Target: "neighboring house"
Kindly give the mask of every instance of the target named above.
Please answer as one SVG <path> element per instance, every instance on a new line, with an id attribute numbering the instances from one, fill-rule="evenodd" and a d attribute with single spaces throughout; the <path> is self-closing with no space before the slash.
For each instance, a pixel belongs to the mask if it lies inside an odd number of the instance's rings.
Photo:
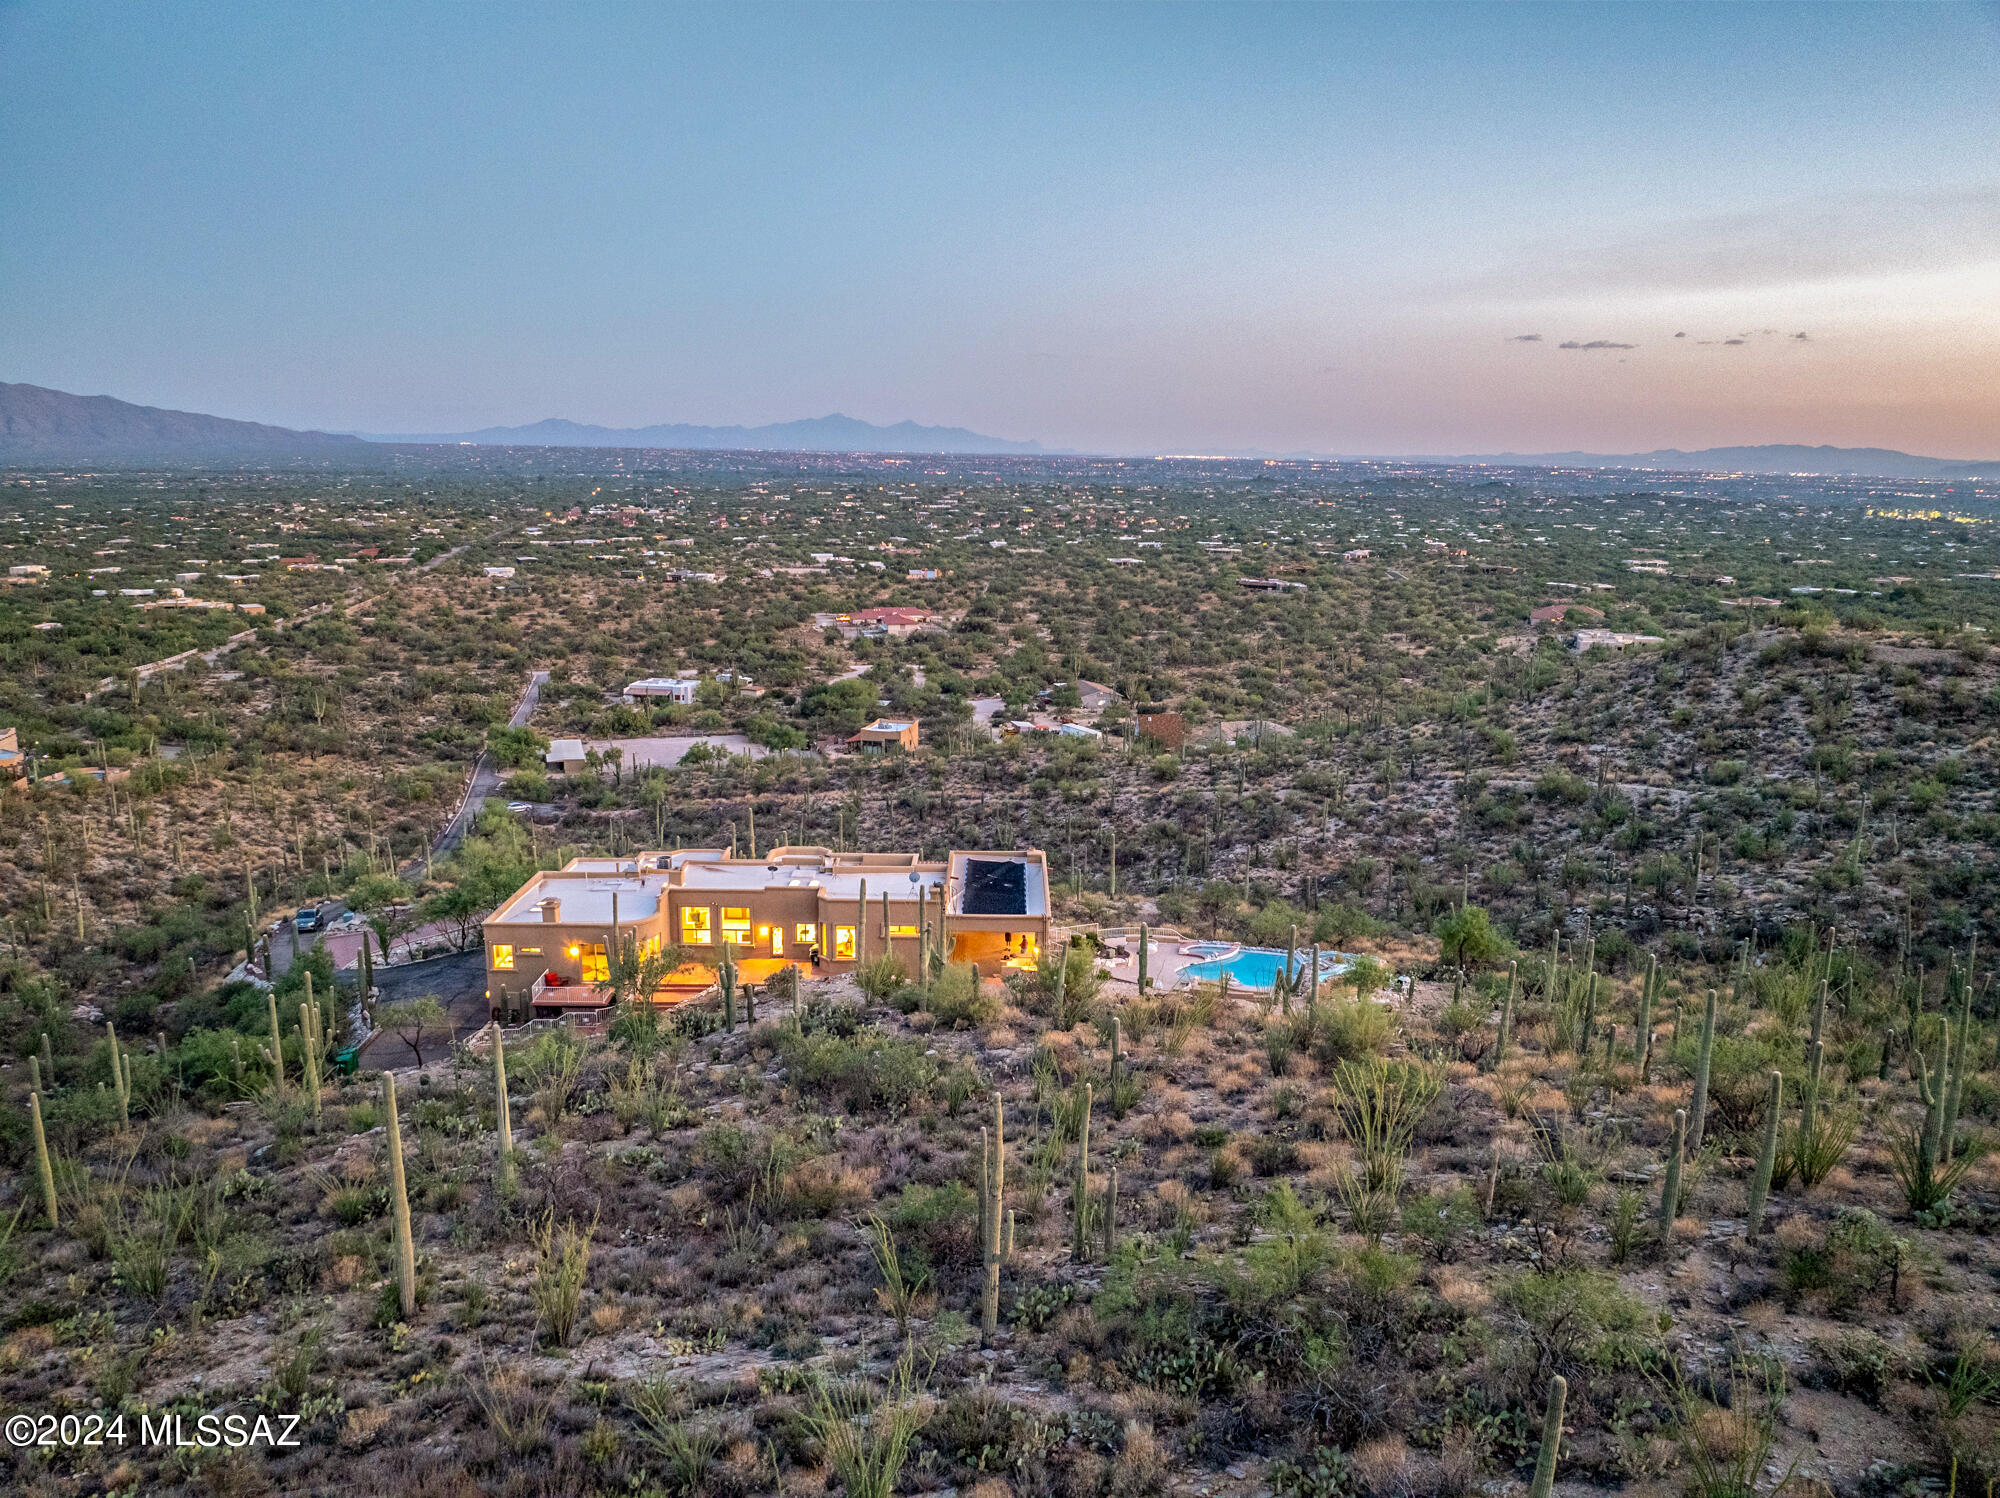
<path id="1" fill-rule="evenodd" d="M 1343 563 L 1352 564 L 1370 560 L 1373 552 L 1365 548 L 1357 548 L 1344 551 L 1341 558 Z"/>
<path id="2" fill-rule="evenodd" d="M 934 581 L 939 579 L 941 574 L 938 569 L 912 568 L 907 571 L 906 578 L 910 581 Z"/>
<path id="3" fill-rule="evenodd" d="M 835 616 L 835 621 L 844 635 L 863 634 L 885 636 L 889 638 L 906 638 L 918 632 L 939 626 L 942 622 L 941 616 L 929 610 L 901 607 L 878 607 Z"/>
<path id="4" fill-rule="evenodd" d="M 24 772 L 26 767 L 26 756 L 18 745 L 18 729 L 10 727 L 0 730 L 0 778 L 9 778 L 17 773 Z"/>
<path id="5" fill-rule="evenodd" d="M 904 751 L 914 751 L 919 745 L 919 726 L 916 718 L 901 719 L 877 719 L 849 738 L 847 743 L 865 753 L 883 753 L 893 748 Z"/>
<path id="6" fill-rule="evenodd" d="M 575 738 L 553 739 L 544 757 L 546 769 L 550 772 L 571 776 L 583 773 L 587 769 L 586 752 L 582 740 Z"/>
<path id="7" fill-rule="evenodd" d="M 1616 632 L 1605 629 L 1579 629 L 1576 634 L 1571 647 L 1580 654 L 1600 644 L 1616 650 L 1635 645 L 1664 643 L 1663 638 L 1649 635 Z"/>
<path id="8" fill-rule="evenodd" d="M 643 853 L 627 858 L 578 858 L 556 871 L 539 871 L 483 924 L 492 1016 L 528 1009 L 538 1016 L 609 1005 L 611 955 L 630 942 L 643 954 L 676 944 L 693 953 L 699 967 L 713 972 L 725 946 L 732 950 L 743 982 L 759 982 L 788 966 L 840 974 L 887 949 L 915 969 L 927 926 L 942 942 L 948 961 L 973 964 L 986 974 L 1032 967 L 1049 936 L 1049 889 L 1045 856 L 1039 851 L 952 851 L 944 862 L 927 862 L 910 853 L 837 853 L 823 847 L 779 847 L 760 857 L 734 857 L 719 849 Z M 706 987 L 706 972 L 690 984 L 682 978 L 661 993 L 684 995 Z"/>
<path id="9" fill-rule="evenodd" d="M 493 565 L 484 567 L 484 575 L 489 578 L 502 580 L 511 579 L 516 576 L 516 567 L 509 565 Z"/>
<path id="10" fill-rule="evenodd" d="M 1535 625 L 1560 624 L 1570 615 L 1583 616 L 1600 620 L 1604 617 L 1602 611 L 1583 605 L 1572 603 L 1558 603 L 1535 608 L 1529 615 L 1530 621 Z"/>
<path id="11" fill-rule="evenodd" d="M 1237 580 L 1242 588 L 1255 591 L 1284 591 L 1288 590 L 1307 591 L 1307 585 L 1301 582 L 1271 577 L 1242 577 Z"/>
<path id="12" fill-rule="evenodd" d="M 627 704 L 643 699 L 664 699 L 686 705 L 694 703 L 700 683 L 699 678 L 653 677 L 629 683 L 622 693 Z"/>
<path id="13" fill-rule="evenodd" d="M 1134 720 L 1138 736 L 1150 738 L 1166 750 L 1177 751 L 1184 747 L 1187 740 L 1187 725 L 1183 715 L 1175 712 L 1138 714 Z"/>

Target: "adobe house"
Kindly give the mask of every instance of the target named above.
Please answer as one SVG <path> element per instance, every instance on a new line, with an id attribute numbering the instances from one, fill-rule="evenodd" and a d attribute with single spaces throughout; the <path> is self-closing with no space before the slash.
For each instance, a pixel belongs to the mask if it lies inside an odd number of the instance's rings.
<path id="1" fill-rule="evenodd" d="M 877 719 L 849 738 L 847 743 L 865 753 L 883 753 L 893 748 L 912 753 L 919 745 L 919 722 L 913 717 L 905 719 Z"/>
<path id="2" fill-rule="evenodd" d="M 549 773 L 575 776 L 583 774 L 588 766 L 584 744 L 579 738 L 560 738 L 551 741 L 544 757 L 545 768 Z"/>
<path id="3" fill-rule="evenodd" d="M 630 942 L 643 956 L 677 944 L 690 958 L 651 998 L 669 1002 L 703 991 L 713 982 L 725 945 L 733 949 L 742 982 L 762 982 L 788 965 L 808 976 L 842 974 L 889 950 L 915 973 L 926 927 L 951 961 L 974 964 L 986 975 L 1033 966 L 1048 938 L 1050 897 L 1045 856 L 1041 851 L 953 851 L 940 863 L 906 853 L 838 853 L 818 846 L 785 846 L 758 857 L 734 857 L 720 849 L 649 852 L 623 858 L 577 858 L 560 870 L 538 872 L 483 923 L 492 1017 L 528 1011 L 537 1016 L 608 1006 L 611 954 Z"/>

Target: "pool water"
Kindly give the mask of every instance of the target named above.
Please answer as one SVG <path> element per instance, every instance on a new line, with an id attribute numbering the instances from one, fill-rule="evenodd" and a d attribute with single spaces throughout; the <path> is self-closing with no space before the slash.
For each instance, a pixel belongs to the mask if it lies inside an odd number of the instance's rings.
<path id="1" fill-rule="evenodd" d="M 1225 959 L 1192 964 L 1181 970 L 1180 977 L 1190 981 L 1217 982 L 1227 972 L 1234 986 L 1248 989 L 1269 990 L 1288 955 L 1281 950 L 1246 948 Z M 1323 980 L 1345 971 L 1351 959 L 1339 952 L 1321 952 L 1320 957 L 1320 975 Z M 1292 970 L 1302 973 L 1310 960 L 1310 952 L 1301 951 L 1291 955 Z"/>

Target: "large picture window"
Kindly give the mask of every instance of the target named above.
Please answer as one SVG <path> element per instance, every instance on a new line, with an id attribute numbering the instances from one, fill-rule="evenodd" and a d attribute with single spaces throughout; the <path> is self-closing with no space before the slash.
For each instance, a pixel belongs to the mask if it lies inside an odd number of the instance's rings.
<path id="1" fill-rule="evenodd" d="M 491 947 L 492 967 L 498 971 L 512 971 L 515 967 L 515 952 L 512 944 L 495 944 Z"/>
<path id="2" fill-rule="evenodd" d="M 750 944 L 750 913 L 748 907 L 723 907 L 721 915 L 722 941 L 744 947 Z"/>
<path id="3" fill-rule="evenodd" d="M 795 938 L 798 945 L 810 947 L 818 942 L 818 926 L 812 923 L 797 923 L 795 929 Z"/>
<path id="4" fill-rule="evenodd" d="M 685 906 L 681 912 L 682 944 L 687 945 L 706 946 L 713 944 L 712 908 L 703 906 Z"/>
<path id="5" fill-rule="evenodd" d="M 833 928 L 834 942 L 833 960 L 854 960 L 856 947 L 856 926 L 837 926 Z"/>
<path id="6" fill-rule="evenodd" d="M 603 983 L 608 981 L 608 956 L 605 944 L 584 944 L 580 956 L 580 980 L 585 983 Z"/>

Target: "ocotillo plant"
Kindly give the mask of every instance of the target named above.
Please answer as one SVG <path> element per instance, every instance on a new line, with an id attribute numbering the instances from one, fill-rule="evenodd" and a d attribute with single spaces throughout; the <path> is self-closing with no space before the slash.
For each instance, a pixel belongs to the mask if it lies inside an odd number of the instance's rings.
<path id="1" fill-rule="evenodd" d="M 1551 1378 L 1544 1424 L 1535 1472 L 1530 1486 L 1530 1498 L 1550 1498 L 1560 1446 L 1567 1386 L 1564 1378 L 1559 1375 Z"/>
<path id="2" fill-rule="evenodd" d="M 390 1166 L 394 1245 L 396 1251 L 400 1309 L 405 1318 L 413 1315 L 416 1307 L 416 1279 L 413 1237 L 397 1105 L 397 1097 L 393 1074 L 384 1072 L 385 1133 L 388 1145 Z"/>
<path id="3" fill-rule="evenodd" d="M 113 1084 L 118 1103 L 121 1128 L 129 1127 L 129 1104 L 130 1100 L 129 1071 L 116 1035 L 114 1023 L 107 1021 L 106 1027 Z"/>
<path id="4" fill-rule="evenodd" d="M 1747 1213 L 1747 1235 L 1753 1239 L 1761 1234 L 1763 1217 L 1775 1167 L 1780 1115 L 1782 1104 L 1782 1075 L 1775 1070 L 1770 1073 L 1765 1120 L 1757 1163 L 1750 1190 Z"/>
<path id="5" fill-rule="evenodd" d="M 31 1118 L 37 1159 L 38 1174 L 48 1221 L 52 1230 L 57 1227 L 59 1219 L 57 1198 L 51 1158 L 45 1133 L 39 1092 L 32 1092 L 30 1099 Z"/>
<path id="6" fill-rule="evenodd" d="M 499 1026 L 496 1022 L 490 1026 L 493 1049 L 494 1084 L 496 1091 L 496 1122 L 498 1139 L 497 1183 L 504 1189 L 513 1181 L 512 1141 L 510 1107 L 504 1057 L 504 1046 Z"/>
<path id="7" fill-rule="evenodd" d="M 1687 1143 L 1690 1148 L 1698 1149 L 1702 1141 L 1708 1097 L 1712 1054 L 1717 1013 L 1717 992 L 1708 990 L 1700 1039 L 1693 1097 L 1690 1110 Z"/>
<path id="8" fill-rule="evenodd" d="M 1518 978 L 1518 964 L 1510 960 L 1508 972 L 1508 986 L 1498 1026 L 1493 1056 L 1493 1064 L 1496 1068 L 1504 1058 L 1511 1030 Z"/>
<path id="9" fill-rule="evenodd" d="M 1150 935 L 1148 925 L 1142 924 L 1139 929 L 1139 943 L 1137 973 L 1137 985 L 1139 993 L 1143 997 L 1149 986 L 1149 955 Z"/>
<path id="10" fill-rule="evenodd" d="M 1673 1226 L 1677 1211 L 1688 1125 L 1688 1112 L 1683 1109 L 1675 1112 L 1673 1136 L 1665 1171 L 1658 1217 L 1659 1238 L 1663 1245 L 1672 1240 Z"/>
<path id="11" fill-rule="evenodd" d="M 1092 1086 L 1086 1082 L 1079 1130 L 1077 1158 L 1073 1198 L 1073 1258 L 1079 1263 L 1085 1261 L 1087 1246 L 1087 1231 L 1089 1215 L 1088 1160 Z"/>
<path id="12" fill-rule="evenodd" d="M 1003 1100 L 996 1092 L 993 1105 L 993 1120 L 987 1145 L 987 1163 L 982 1182 L 986 1195 L 982 1207 L 984 1278 L 981 1316 L 983 1333 L 990 1336 L 997 1330 L 1001 1265 L 1004 1249 L 1005 1134 Z"/>

